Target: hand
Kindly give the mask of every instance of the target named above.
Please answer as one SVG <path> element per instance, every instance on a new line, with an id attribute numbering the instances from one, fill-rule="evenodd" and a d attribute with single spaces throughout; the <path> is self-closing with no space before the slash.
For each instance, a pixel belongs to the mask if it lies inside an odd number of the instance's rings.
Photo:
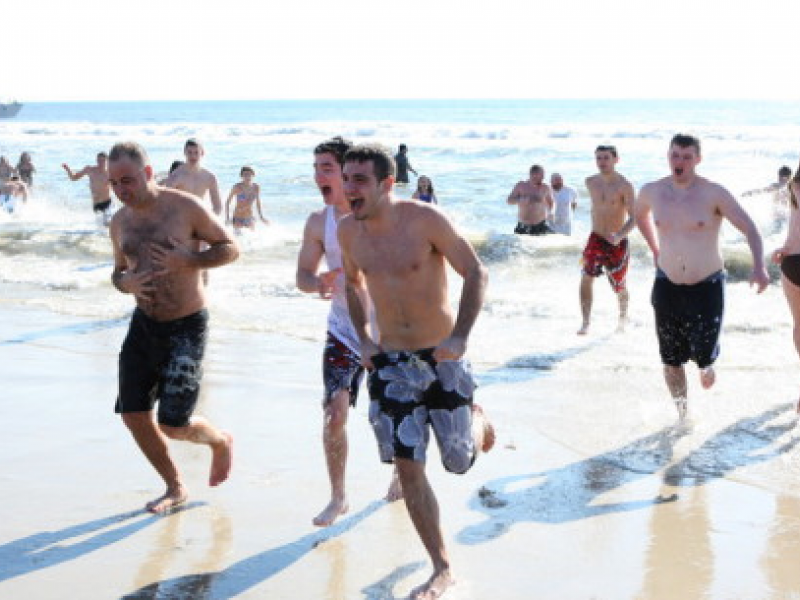
<path id="1" fill-rule="evenodd" d="M 382 352 L 382 349 L 370 339 L 361 341 L 361 363 L 367 370 L 371 371 L 375 368 L 371 358 L 376 355 Z"/>
<path id="2" fill-rule="evenodd" d="M 770 262 L 777 265 L 780 265 L 786 255 L 785 247 L 782 247 L 775 250 L 772 254 L 770 258 Z"/>
<path id="3" fill-rule="evenodd" d="M 132 294 L 136 297 L 147 301 L 151 301 L 155 293 L 156 289 L 152 282 L 153 278 L 152 272 L 148 271 L 136 273 L 127 270 L 119 280 L 121 289 Z"/>
<path id="4" fill-rule="evenodd" d="M 156 275 L 163 275 L 188 267 L 192 264 L 192 259 L 194 255 L 188 245 L 171 236 L 167 238 L 171 247 L 151 243 L 150 248 L 151 257 L 153 264 L 156 268 L 153 273 Z"/>
<path id="5" fill-rule="evenodd" d="M 451 336 L 442 341 L 434 350 L 433 357 L 437 362 L 448 361 L 456 361 L 462 358 L 466 352 L 467 340 L 461 337 Z"/>
<path id="6" fill-rule="evenodd" d="M 319 281 L 318 290 L 321 299 L 331 299 L 335 291 L 337 279 L 342 272 L 341 268 L 330 271 L 321 273 L 318 276 Z"/>
<path id="7" fill-rule="evenodd" d="M 768 286 L 770 281 L 769 276 L 766 270 L 763 266 L 755 267 L 752 274 L 750 279 L 750 283 L 751 287 L 755 284 L 757 288 L 757 293 L 762 293 Z"/>

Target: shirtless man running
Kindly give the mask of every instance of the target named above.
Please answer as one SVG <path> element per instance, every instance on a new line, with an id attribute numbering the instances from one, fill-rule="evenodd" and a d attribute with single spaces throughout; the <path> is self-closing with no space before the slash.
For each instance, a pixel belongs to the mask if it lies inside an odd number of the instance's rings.
<path id="1" fill-rule="evenodd" d="M 191 194 L 157 186 L 146 152 L 136 143 L 120 143 L 111 148 L 109 164 L 110 183 L 123 206 L 113 217 L 110 227 L 114 256 L 113 284 L 120 292 L 133 294 L 137 304 L 119 358 L 119 391 L 116 408 L 142 452 L 166 484 L 166 493 L 146 505 L 147 511 L 163 513 L 187 500 L 188 494 L 178 470 L 169 453 L 167 438 L 207 445 L 212 453 L 209 484 L 215 487 L 227 479 L 231 466 L 232 437 L 193 413 L 198 398 L 207 333 L 208 314 L 205 308 L 205 290 L 200 277 L 201 270 L 225 265 L 238 257 L 238 248 L 221 223 Z M 158 423 L 154 420 L 153 407 L 158 399 Z M 207 249 L 199 251 L 200 240 L 209 244 Z"/>
<path id="2" fill-rule="evenodd" d="M 23 203 L 27 203 L 29 193 L 27 185 L 22 181 L 18 175 L 11 175 L 7 181 L 0 183 L 0 207 L 10 214 L 16 211 L 16 198 L 21 197 Z"/>
<path id="3" fill-rule="evenodd" d="M 585 181 L 591 200 L 591 210 L 592 230 L 582 256 L 583 266 L 579 293 L 582 316 L 582 325 L 577 334 L 586 335 L 590 327 L 594 279 L 605 271 L 613 290 L 617 296 L 619 307 L 618 331 L 623 331 L 626 323 L 629 295 L 626 286 L 626 277 L 629 259 L 628 235 L 635 225 L 633 213 L 634 189 L 625 177 L 615 171 L 619 154 L 614 146 L 601 145 L 595 149 L 595 159 L 599 173 L 589 177 Z"/>
<path id="4" fill-rule="evenodd" d="M 101 217 L 103 225 L 107 226 L 110 222 L 111 216 L 111 187 L 109 183 L 109 179 L 107 161 L 108 158 L 106 152 L 99 152 L 96 158 L 96 165 L 88 165 L 79 171 L 73 172 L 66 163 L 61 164 L 71 181 L 76 181 L 85 176 L 88 176 L 93 205 L 93 211 Z"/>
<path id="5" fill-rule="evenodd" d="M 444 466 L 450 472 L 463 474 L 472 466 L 479 451 L 488 451 L 494 443 L 494 431 L 479 406 L 472 401 L 475 386 L 469 363 L 463 359 L 469 334 L 482 306 L 488 274 L 468 242 L 454 228 L 451 222 L 433 205 L 395 199 L 392 194 L 395 171 L 394 161 L 386 148 L 359 145 L 346 153 L 343 175 L 345 193 L 353 213 L 340 222 L 339 239 L 343 254 L 350 316 L 361 343 L 361 359 L 369 370 L 370 416 L 382 462 L 395 463 L 410 517 L 433 563 L 433 575 L 410 595 L 416 599 L 439 598 L 454 582 L 440 524 L 438 503 L 424 471 L 430 422 L 438 443 Z M 455 317 L 449 303 L 447 285 L 447 263 L 464 279 L 458 313 Z M 372 338 L 366 328 L 366 311 L 361 299 L 365 285 L 374 303 L 380 339 Z"/>
<path id="6" fill-rule="evenodd" d="M 671 175 L 646 185 L 641 190 L 636 203 L 636 221 L 653 254 L 656 272 L 652 295 L 656 327 L 666 384 L 675 402 L 681 419 L 687 414 L 687 385 L 684 363 L 693 359 L 699 368 L 702 387 L 708 389 L 715 383 L 714 362 L 718 355 L 724 305 L 724 267 L 719 248 L 719 235 L 722 222 L 725 218 L 745 236 L 753 257 L 753 273 L 749 282 L 756 285 L 758 293 L 766 289 L 769 279 L 764 264 L 762 239 L 751 218 L 725 188 L 696 174 L 696 166 L 701 162 L 700 141 L 693 136 L 678 134 L 671 140 L 668 157 Z"/>
<path id="7" fill-rule="evenodd" d="M 331 301 L 323 359 L 323 444 L 331 489 L 331 498 L 328 504 L 313 520 L 313 524 L 322 527 L 328 526 L 349 509 L 345 487 L 345 473 L 348 450 L 346 424 L 350 406 L 355 406 L 364 371 L 361 364 L 360 341 L 351 322 L 345 295 L 342 261 L 337 235 L 339 222 L 350 213 L 350 206 L 344 195 L 342 176 L 345 152 L 353 145 L 339 136 L 319 144 L 314 151 L 315 181 L 325 204 L 324 208 L 311 214 L 306 221 L 301 250 L 298 256 L 296 280 L 298 289 L 308 293 L 318 293 L 320 297 Z M 399 482 L 394 475 L 385 499 L 391 502 L 403 497 Z M 318 271 L 324 256 L 327 266 L 327 271 Z"/>
<path id="8" fill-rule="evenodd" d="M 528 181 L 518 181 L 507 200 L 508 205 L 518 205 L 518 223 L 513 233 L 528 235 L 542 235 L 556 233 L 547 222 L 552 220 L 555 203 L 550 186 L 543 181 L 545 173 L 543 167 L 534 164 L 530 169 Z"/>
<path id="9" fill-rule="evenodd" d="M 222 203 L 217 178 L 213 173 L 201 166 L 201 161 L 204 155 L 204 147 L 196 138 L 190 138 L 185 143 L 184 149 L 185 163 L 177 167 L 164 181 L 163 186 L 185 191 L 202 199 L 209 195 L 214 214 L 222 215 Z"/>

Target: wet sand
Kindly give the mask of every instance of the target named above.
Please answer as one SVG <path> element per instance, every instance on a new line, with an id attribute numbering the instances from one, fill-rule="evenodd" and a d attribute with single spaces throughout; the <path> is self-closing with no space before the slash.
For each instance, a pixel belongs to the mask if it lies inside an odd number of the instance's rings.
<path id="1" fill-rule="evenodd" d="M 192 496 L 184 510 L 160 518 L 141 511 L 144 503 L 163 492 L 160 482 L 113 411 L 117 354 L 127 320 L 88 320 L 12 308 L 0 305 L 1 456 L 0 483 L 4 512 L 0 535 L 0 598 L 151 598 L 400 599 L 430 574 L 430 565 L 401 503 L 389 505 L 380 500 L 389 481 L 390 467 L 379 464 L 363 401 L 351 416 L 348 480 L 351 512 L 327 530 L 316 529 L 310 522 L 327 501 L 327 484 L 320 441 L 319 343 L 212 329 L 200 412 L 236 437 L 235 466 L 230 480 L 218 488 L 208 488 L 209 451 L 184 444 L 172 444 Z M 446 475 L 432 446 L 428 470 L 441 505 L 443 524 L 457 582 L 447 599 L 585 599 L 800 598 L 800 469 L 792 398 L 798 379 L 753 361 L 751 349 L 723 352 L 717 388 L 701 394 L 690 370 L 695 427 L 690 432 L 674 428 L 674 410 L 666 400 L 649 322 L 619 338 L 598 329 L 591 341 L 559 356 L 521 356 L 518 381 L 476 364 L 482 384 L 478 398 L 498 428 L 498 445 L 465 476 Z M 794 359 L 786 331 L 765 336 L 767 343 L 787 344 L 787 361 Z M 601 370 L 592 356 L 606 356 Z M 609 368 L 608 352 L 619 357 Z"/>

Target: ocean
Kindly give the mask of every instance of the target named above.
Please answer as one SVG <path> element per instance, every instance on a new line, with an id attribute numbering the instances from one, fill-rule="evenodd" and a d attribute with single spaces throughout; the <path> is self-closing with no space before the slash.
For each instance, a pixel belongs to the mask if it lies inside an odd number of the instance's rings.
<path id="1" fill-rule="evenodd" d="M 295 262 L 306 216 L 322 204 L 312 178 L 312 147 L 332 135 L 342 135 L 358 142 L 380 142 L 392 148 L 405 142 L 413 167 L 432 178 L 442 208 L 466 234 L 490 269 L 490 290 L 473 338 L 473 360 L 485 381 L 511 379 L 530 369 L 550 370 L 586 342 L 574 336 L 581 320 L 578 303 L 579 259 L 588 231 L 588 203 L 583 179 L 595 172 L 593 149 L 600 144 L 616 144 L 620 154 L 619 169 L 636 187 L 667 174 L 666 152 L 669 140 L 675 132 L 691 132 L 702 138 L 704 159 L 699 172 L 736 193 L 773 182 L 779 165 L 797 165 L 800 135 L 800 105 L 795 103 L 736 101 L 533 101 L 305 101 L 28 104 L 16 119 L 0 121 L 0 152 L 15 164 L 21 151 L 31 152 L 37 170 L 32 200 L 20 215 L 0 216 L 0 300 L 83 317 L 120 320 L 131 310 L 132 300 L 110 287 L 111 251 L 107 234 L 94 223 L 86 180 L 70 183 L 60 165 L 65 162 L 76 169 L 93 163 L 95 154 L 122 139 L 138 140 L 148 151 L 157 171 L 164 172 L 173 160 L 181 158 L 183 141 L 193 135 L 206 145 L 205 165 L 217 175 L 224 201 L 242 165 L 252 165 L 262 189 L 262 207 L 272 224 L 242 238 L 243 257 L 235 264 L 212 273 L 210 299 L 215 325 L 321 341 L 327 304 L 295 289 Z M 558 170 L 580 195 L 574 235 L 532 239 L 512 235 L 516 211 L 505 203 L 507 195 L 534 162 L 543 165 L 548 175 Z M 728 327 L 782 328 L 788 337 L 788 312 L 777 288 L 758 298 L 744 282 L 750 262 L 747 248 L 738 232 L 726 228 L 722 248 L 731 272 L 729 299 L 741 299 L 742 307 L 729 309 Z M 657 362 L 649 303 L 652 263 L 639 232 L 633 231 L 630 277 L 632 326 L 647 330 L 648 358 Z M 616 301 L 604 280 L 595 282 L 594 330 L 599 334 L 611 333 L 616 325 Z M 741 199 L 763 231 L 767 250 L 781 243 L 783 233 L 774 227 L 769 196 Z M 397 188 L 397 196 L 409 198 L 414 186 Z M 733 323 L 739 310 L 747 321 Z M 453 285 L 454 303 L 460 289 Z"/>

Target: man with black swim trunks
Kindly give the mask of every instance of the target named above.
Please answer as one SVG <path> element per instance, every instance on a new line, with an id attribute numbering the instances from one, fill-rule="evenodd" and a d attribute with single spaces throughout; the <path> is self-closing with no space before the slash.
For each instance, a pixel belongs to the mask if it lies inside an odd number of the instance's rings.
<path id="1" fill-rule="evenodd" d="M 396 164 L 387 150 L 378 146 L 356 146 L 345 155 L 344 188 L 352 213 L 341 221 L 338 232 L 346 278 L 346 292 L 352 323 L 360 340 L 362 361 L 369 371 L 370 420 L 377 439 L 381 461 L 396 465 L 410 518 L 433 562 L 434 573 L 412 593 L 411 598 L 439 598 L 454 582 L 440 524 L 438 503 L 425 473 L 425 460 L 430 426 L 434 431 L 445 468 L 452 473 L 464 473 L 471 467 L 479 451 L 488 451 L 494 442 L 494 432 L 481 409 L 472 401 L 475 384 L 468 361 L 464 360 L 468 336 L 480 311 L 488 275 L 469 243 L 436 207 L 422 202 L 397 200 L 392 195 Z M 452 314 L 447 288 L 447 263 L 464 279 L 457 317 Z M 365 286 L 374 304 L 380 338 L 374 340 L 366 330 L 367 317 L 361 298 Z"/>
<path id="2" fill-rule="evenodd" d="M 682 418 L 687 414 L 687 385 L 684 364 L 690 360 L 695 361 L 700 370 L 702 388 L 709 389 L 716 381 L 713 366 L 719 351 L 719 338 L 723 320 L 725 275 L 718 244 L 722 220 L 726 219 L 745 236 L 753 257 L 753 271 L 750 280 L 760 294 L 767 286 L 770 280 L 765 269 L 761 236 L 751 218 L 725 188 L 696 174 L 695 169 L 701 160 L 700 141 L 691 135 L 677 134 L 671 141 L 668 156 L 671 172 L 670 176 L 648 184 L 641 189 L 635 208 L 636 221 L 653 254 L 657 271 L 652 294 L 657 333 L 666 383 Z"/>
<path id="3" fill-rule="evenodd" d="M 66 172 L 71 181 L 76 181 L 85 176 L 88 176 L 93 205 L 93 210 L 102 221 L 102 224 L 108 226 L 111 218 L 111 187 L 109 183 L 109 179 L 107 162 L 108 158 L 106 152 L 99 152 L 96 158 L 96 165 L 88 165 L 79 171 L 73 172 L 67 164 L 63 162 L 62 166 Z"/>
<path id="4" fill-rule="evenodd" d="M 187 500 L 188 494 L 178 470 L 169 453 L 168 438 L 207 445 L 213 452 L 209 484 L 214 487 L 227 479 L 231 465 L 232 436 L 210 424 L 205 418 L 192 415 L 198 398 L 207 333 L 208 316 L 205 306 L 205 287 L 201 282 L 201 271 L 226 264 L 238 258 L 238 247 L 219 220 L 191 194 L 157 186 L 153 169 L 145 152 L 138 144 L 128 142 L 115 145 L 109 155 L 109 180 L 123 207 L 114 215 L 110 227 L 114 256 L 113 284 L 120 292 L 133 294 L 137 305 L 119 357 L 119 393 L 115 407 L 145 456 L 166 483 L 166 493 L 145 506 L 150 512 L 163 513 Z M 158 404 L 157 424 L 152 411 L 157 400 Z M 201 241 L 208 245 L 200 249 Z"/>
<path id="5" fill-rule="evenodd" d="M 517 183 L 508 197 L 507 204 L 518 206 L 518 223 L 514 230 L 516 234 L 537 236 L 555 233 L 547 221 L 552 222 L 555 203 L 550 185 L 543 181 L 545 174 L 543 167 L 534 164 L 529 171 L 529 179 Z"/>

